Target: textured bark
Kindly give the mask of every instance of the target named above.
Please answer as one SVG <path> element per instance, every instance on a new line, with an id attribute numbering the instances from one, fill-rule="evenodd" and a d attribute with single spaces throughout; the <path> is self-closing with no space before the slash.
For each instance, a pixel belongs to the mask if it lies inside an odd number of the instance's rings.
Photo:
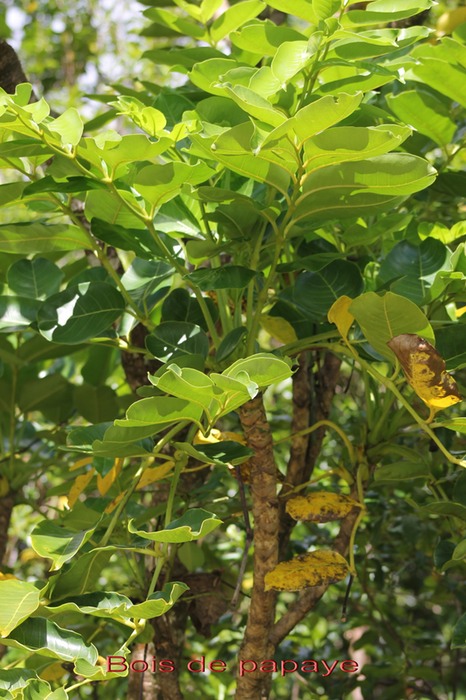
<path id="1" fill-rule="evenodd" d="M 0 564 L 3 562 L 6 552 L 8 541 L 8 531 L 10 523 L 12 511 L 15 503 L 15 494 L 10 492 L 7 495 L 0 498 Z"/>
<path id="2" fill-rule="evenodd" d="M 299 368 L 293 377 L 293 413 L 291 429 L 292 434 L 304 430 L 319 421 L 328 418 L 340 373 L 341 359 L 331 353 L 326 353 L 322 364 L 316 372 L 310 375 L 308 361 L 303 353 L 299 360 Z M 319 457 L 327 428 L 323 427 L 308 435 L 296 437 L 292 439 L 286 479 L 280 494 L 280 533 L 279 556 L 280 560 L 285 559 L 292 529 L 296 523 L 286 512 L 287 493 L 291 494 L 293 488 L 309 480 L 316 463 Z"/>
<path id="3" fill-rule="evenodd" d="M 324 586 L 318 586 L 306 589 L 300 594 L 294 604 L 289 607 L 286 612 L 274 625 L 269 636 L 269 641 L 274 649 L 314 607 L 327 590 L 328 585 Z M 352 530 L 359 513 L 358 509 L 348 514 L 342 521 L 339 533 L 332 549 L 344 556 L 347 554 Z M 354 487 L 349 495 L 353 498 L 357 498 L 356 488 Z"/>
<path id="4" fill-rule="evenodd" d="M 13 48 L 4 41 L 0 41 L 0 87 L 4 89 L 8 94 L 13 94 L 17 85 L 28 81 L 23 71 L 19 60 Z"/>
<path id="5" fill-rule="evenodd" d="M 252 512 L 254 520 L 254 579 L 249 610 L 244 639 L 238 658 L 261 660 L 269 658 L 274 648 L 269 641 L 269 634 L 274 622 L 276 595 L 274 591 L 265 592 L 264 577 L 278 563 L 278 534 L 279 524 L 277 486 L 277 469 L 274 457 L 272 436 L 263 403 L 262 395 L 260 394 L 240 408 L 240 418 L 248 446 L 255 452 L 250 461 L 250 488 L 252 500 Z M 255 671 L 237 679 L 236 700 L 258 700 L 268 697 L 268 679 L 261 673 Z"/>
<path id="6" fill-rule="evenodd" d="M 154 630 L 154 646 L 157 659 L 171 659 L 174 663 L 175 671 L 170 673 L 157 672 L 155 675 L 156 695 L 144 697 L 140 700 L 183 700 L 184 696 L 180 688 L 179 677 L 182 650 L 184 646 L 187 615 L 187 607 L 183 605 L 176 605 L 169 613 L 153 619 L 152 623 Z"/>
<path id="7" fill-rule="evenodd" d="M 146 672 L 138 672 L 130 671 L 128 681 L 127 700 L 156 700 L 157 696 L 157 692 L 155 676 L 151 671 L 151 660 L 155 652 L 153 644 L 146 645 L 142 644 L 137 644 L 133 649 L 131 655 L 131 662 L 146 660 L 149 664 L 149 670 Z"/>

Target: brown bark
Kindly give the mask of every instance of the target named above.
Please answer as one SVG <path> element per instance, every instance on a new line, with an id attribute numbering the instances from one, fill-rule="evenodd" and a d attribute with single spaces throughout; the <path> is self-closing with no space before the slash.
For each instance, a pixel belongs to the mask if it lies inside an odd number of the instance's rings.
<path id="1" fill-rule="evenodd" d="M 0 498 L 0 564 L 3 562 L 6 552 L 8 541 L 8 531 L 10 523 L 12 511 L 15 503 L 15 494 L 11 492 Z"/>
<path id="2" fill-rule="evenodd" d="M 137 644 L 133 649 L 131 655 L 131 662 L 140 661 L 146 661 L 149 665 L 149 670 L 145 672 L 141 672 L 129 671 L 128 686 L 126 700 L 155 700 L 156 696 L 156 687 L 155 676 L 151 671 L 151 661 L 155 651 L 153 644 L 146 645 L 142 644 Z"/>
<path id="3" fill-rule="evenodd" d="M 274 646 L 269 642 L 269 633 L 273 625 L 275 613 L 276 593 L 272 591 L 265 591 L 264 576 L 278 563 L 278 532 L 279 526 L 277 484 L 277 470 L 273 450 L 273 442 L 269 424 L 265 412 L 262 395 L 258 394 L 255 398 L 245 404 L 240 410 L 240 418 L 248 446 L 255 452 L 250 461 L 250 488 L 252 500 L 252 512 L 254 520 L 254 579 L 249 610 L 244 639 L 239 654 L 240 660 L 250 659 L 261 660 L 269 658 Z M 262 673 L 256 672 L 237 678 L 236 700 L 259 700 L 267 697 L 267 681 Z"/>
<path id="4" fill-rule="evenodd" d="M 187 607 L 183 605 L 176 605 L 169 613 L 153 619 L 152 623 L 154 630 L 154 641 L 155 653 L 158 660 L 167 659 L 174 661 L 175 671 L 170 673 L 157 671 L 155 675 L 156 690 L 154 695 L 142 698 L 141 700 L 183 700 L 184 696 L 180 688 L 179 677 L 182 650 L 184 645 L 187 616 Z"/>
<path id="5" fill-rule="evenodd" d="M 0 41 L 0 87 L 4 89 L 8 94 L 13 94 L 17 85 L 28 81 L 23 71 L 19 60 L 13 48 L 4 41 Z"/>

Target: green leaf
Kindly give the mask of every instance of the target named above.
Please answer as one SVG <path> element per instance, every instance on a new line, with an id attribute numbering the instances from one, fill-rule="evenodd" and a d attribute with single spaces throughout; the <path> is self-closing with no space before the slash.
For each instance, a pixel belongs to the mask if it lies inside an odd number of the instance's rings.
<path id="1" fill-rule="evenodd" d="M 140 400 L 131 405 L 126 414 L 126 420 L 115 420 L 115 427 L 128 428 L 142 428 L 141 433 L 136 439 L 154 434 L 163 427 L 167 427 L 173 423 L 185 420 L 189 420 L 196 423 L 201 419 L 201 409 L 188 401 L 169 397 L 152 397 Z M 104 439 L 110 441 L 115 440 L 117 436 L 124 440 L 124 431 L 117 431 L 110 427 L 105 434 Z"/>
<path id="2" fill-rule="evenodd" d="M 421 462 L 406 462 L 397 462 L 390 464 L 377 467 L 374 473 L 375 482 L 396 482 L 407 481 L 415 479 L 421 479 L 425 480 L 431 476 L 429 466 Z"/>
<path id="3" fill-rule="evenodd" d="M 317 19 L 311 4 L 308 0 L 293 0 L 292 10 L 292 14 L 297 17 L 303 19 L 312 24 L 316 24 Z M 290 7 L 289 0 L 268 0 L 268 5 L 286 14 L 290 13 Z"/>
<path id="4" fill-rule="evenodd" d="M 186 584 L 178 582 L 172 582 L 164 585 L 162 590 L 153 594 L 143 603 L 135 604 L 126 596 L 113 592 L 96 592 L 75 596 L 71 599 L 55 605 L 50 605 L 45 609 L 55 614 L 70 612 L 79 612 L 97 617 L 113 619 L 124 618 L 124 619 L 133 618 L 148 619 L 162 615 L 172 607 L 176 601 L 188 588 Z"/>
<path id="5" fill-rule="evenodd" d="M 221 15 L 215 19 L 210 29 L 210 34 L 213 41 L 217 43 L 233 31 L 237 29 L 250 20 L 255 18 L 267 5 L 260 0 L 242 0 L 244 1 L 230 7 Z"/>
<path id="6" fill-rule="evenodd" d="M 435 171 L 424 159 L 405 153 L 391 153 L 366 160 L 345 163 L 325 167 L 311 173 L 306 177 L 303 186 L 303 194 L 298 198 L 293 220 L 352 217 L 367 215 L 391 208 L 409 195 L 423 189 L 435 180 Z"/>
<path id="7" fill-rule="evenodd" d="M 466 539 L 463 539 L 455 548 L 452 555 L 452 559 L 455 560 L 461 560 L 466 558 Z"/>
<path id="8" fill-rule="evenodd" d="M 12 669 L 6 669 L 1 671 L 0 676 L 0 690 L 7 690 L 13 693 L 26 688 L 33 681 L 39 680 L 35 672 L 24 668 L 16 668 Z M 10 695 L 7 697 L 18 697 L 16 695 Z"/>
<path id="9" fill-rule="evenodd" d="M 287 82 L 306 67 L 312 59 L 312 50 L 307 41 L 288 41 L 279 46 L 273 58 L 271 65 L 271 73 L 277 79 L 279 88 L 285 89 Z"/>
<path id="10" fill-rule="evenodd" d="M 149 379 L 153 385 L 162 391 L 184 400 L 199 405 L 203 410 L 208 411 L 214 396 L 214 390 L 213 383 L 209 376 L 198 370 L 188 367 L 180 368 L 175 364 L 170 364 L 162 374 L 158 376 L 153 376 L 149 375 Z"/>
<path id="11" fill-rule="evenodd" d="M 145 530 L 137 530 L 133 525 L 132 519 L 128 525 L 129 532 L 152 541 L 172 543 L 178 543 L 187 542 L 198 539 L 207 535 L 219 526 L 222 522 L 213 514 L 203 509 L 198 508 L 186 511 L 182 516 L 171 523 L 163 530 L 155 532 L 149 532 Z"/>
<path id="12" fill-rule="evenodd" d="M 78 532 L 72 531 L 60 526 L 53 521 L 43 520 L 34 529 L 31 534 L 31 544 L 34 551 L 42 557 L 52 559 L 53 563 L 50 571 L 57 571 L 68 561 L 73 558 L 79 550 L 89 539 L 92 535 L 94 529 Z"/>
<path id="13" fill-rule="evenodd" d="M 47 416 L 51 411 L 52 415 L 56 409 L 59 409 L 72 412 L 72 385 L 60 373 L 54 373 L 38 379 L 33 379 L 27 382 L 21 387 L 17 401 L 22 411 L 27 412 L 39 410 Z"/>
<path id="14" fill-rule="evenodd" d="M 390 289 L 394 292 L 408 298 L 418 304 L 428 303 L 429 299 L 429 288 L 436 272 L 444 267 L 448 253 L 447 248 L 438 240 L 427 238 L 418 247 L 406 241 L 401 241 L 390 251 L 381 265 L 378 277 L 378 283 L 383 286 L 390 283 Z"/>
<path id="15" fill-rule="evenodd" d="M 278 383 L 292 376 L 291 360 L 279 358 L 269 353 L 259 353 L 244 359 L 240 359 L 235 362 L 221 374 L 225 377 L 236 379 L 240 379 L 242 374 L 246 373 L 250 379 L 260 387 L 266 387 L 272 384 Z"/>
<path id="16" fill-rule="evenodd" d="M 410 78 L 411 76 L 424 83 L 463 106 L 466 107 L 466 98 L 461 87 L 466 77 L 466 70 L 458 66 L 451 65 L 445 61 L 434 58 L 423 58 L 421 62 L 417 63 L 410 67 L 406 77 Z"/>
<path id="17" fill-rule="evenodd" d="M 237 348 L 240 344 L 242 340 L 247 333 L 247 328 L 243 326 L 235 328 L 226 335 L 221 342 L 216 353 L 216 360 L 219 362 L 226 360 Z"/>
<path id="18" fill-rule="evenodd" d="M 247 286 L 250 281 L 257 275 L 256 271 L 237 265 L 226 265 L 221 267 L 208 269 L 204 268 L 196 270 L 186 276 L 186 278 L 193 282 L 197 287 L 203 291 L 208 291 L 222 289 L 241 289 Z"/>
<path id="19" fill-rule="evenodd" d="M 314 11 L 316 16 L 319 20 L 323 20 L 327 19 L 331 17 L 340 9 L 341 5 L 341 0 L 312 0 L 312 7 Z"/>
<path id="20" fill-rule="evenodd" d="M 376 0 L 368 5 L 367 9 L 363 10 L 350 10 L 342 16 L 342 26 L 349 26 L 353 25 L 357 26 L 380 24 L 388 24 L 389 22 L 407 18 L 417 14 L 431 7 L 432 3 L 430 0 L 404 0 L 401 2 L 393 2 L 393 0 Z"/>
<path id="21" fill-rule="evenodd" d="M 74 388 L 74 398 L 75 406 L 80 415 L 90 422 L 95 423 L 112 420 L 117 417 L 120 411 L 117 395 L 114 390 L 107 386 L 93 386 L 86 383 Z"/>
<path id="22" fill-rule="evenodd" d="M 121 232 L 121 228 L 132 229 L 143 229 L 143 224 L 140 218 L 129 209 L 133 209 L 142 211 L 140 204 L 133 194 L 124 190 L 119 190 L 116 192 L 110 192 L 93 190 L 88 192 L 86 196 L 85 211 L 86 218 L 90 221 L 94 219 L 100 219 L 107 223 L 120 227 L 114 235 Z M 132 246 L 118 246 L 124 249 L 132 249 Z M 142 233 L 141 238 L 147 238 Z M 86 245 L 89 246 L 89 240 Z"/>
<path id="23" fill-rule="evenodd" d="M 33 613 L 39 607 L 40 595 L 39 591 L 35 586 L 30 583 L 14 579 L 7 579 L 5 580 L 0 580 L 0 636 L 5 637 Z"/>
<path id="24" fill-rule="evenodd" d="M 36 258 L 33 260 L 23 259 L 19 260 L 12 264 L 7 273 L 7 278 L 8 284 L 11 290 L 20 296 L 28 296 L 34 299 L 42 298 L 55 293 L 59 290 L 61 281 L 63 280 L 64 274 L 62 270 L 48 259 L 42 258 Z"/>
<path id="25" fill-rule="evenodd" d="M 74 344 L 97 337 L 109 328 L 112 324 L 122 313 L 125 307 L 125 303 L 121 293 L 110 284 L 97 282 L 77 285 L 47 299 L 39 310 L 38 319 L 38 325 L 41 333 L 47 340 L 63 344 Z"/>
<path id="26" fill-rule="evenodd" d="M 287 289 L 281 296 L 288 301 L 290 301 L 305 313 L 310 318 L 318 321 L 323 320 L 334 302 L 342 295 L 346 295 L 352 298 L 360 294 L 363 288 L 363 282 L 361 274 L 357 266 L 344 260 L 336 260 L 314 272 L 305 272 L 298 275 L 295 285 Z"/>
<path id="27" fill-rule="evenodd" d="M 451 142 L 456 131 L 456 124 L 450 117 L 450 113 L 445 103 L 437 98 L 431 93 L 420 89 L 404 91 L 395 95 L 387 95 L 386 99 L 389 107 L 398 118 L 418 131 L 431 139 L 440 146 L 445 146 Z"/>
<path id="28" fill-rule="evenodd" d="M 16 331 L 29 326 L 36 320 L 38 312 L 40 308 L 40 301 L 33 299 L 23 297 L 9 296 L 0 296 L 0 330 Z"/>
<path id="29" fill-rule="evenodd" d="M 427 318 L 421 310 L 413 302 L 399 295 L 389 292 L 384 295 L 380 296 L 373 292 L 368 292 L 355 299 L 349 308 L 350 313 L 354 315 L 368 341 L 379 354 L 393 361 L 395 354 L 388 348 L 387 344 L 393 337 L 401 334 L 410 333 L 421 336 L 433 344 L 435 343 L 435 336 Z"/>
<path id="30" fill-rule="evenodd" d="M 65 146 L 67 145 L 76 146 L 79 142 L 81 138 L 83 130 L 83 123 L 79 114 L 75 108 L 69 108 L 58 117 L 52 121 L 47 123 L 47 131 L 53 135 L 58 136 L 61 144 Z"/>
<path id="31" fill-rule="evenodd" d="M 94 589 L 102 573 L 102 569 L 107 565 L 116 548 L 112 546 L 108 546 L 95 549 L 82 555 L 65 571 L 62 570 L 54 579 L 54 583 L 52 591 L 52 601 L 72 595 L 80 595 Z"/>
<path id="32" fill-rule="evenodd" d="M 461 520 L 466 521 L 466 506 L 450 501 L 437 501 L 424 506 L 419 509 L 420 513 L 424 514 L 444 516 L 450 516 L 458 518 Z"/>
<path id="33" fill-rule="evenodd" d="M 44 253 L 58 251 L 80 250 L 88 247 L 90 243 L 88 236 L 78 227 L 64 224 L 45 224 L 38 222 L 26 222 L 0 225 L 0 252 L 27 254 Z"/>
<path id="34" fill-rule="evenodd" d="M 451 643 L 452 650 L 453 649 L 466 647 L 466 613 L 461 616 L 456 625 L 453 631 Z"/>
<path id="35" fill-rule="evenodd" d="M 151 206 L 151 211 L 155 212 L 162 204 L 169 201 L 178 195 L 183 185 L 188 184 L 196 185 L 208 179 L 214 174 L 213 170 L 203 163 L 193 165 L 177 162 L 171 162 L 161 165 L 149 165 L 142 168 L 138 173 L 133 183 L 135 188 Z"/>
<path id="36" fill-rule="evenodd" d="M 209 351 L 209 341 L 207 336 L 203 329 L 192 323 L 177 321 L 169 321 L 159 324 L 153 332 L 145 338 L 146 347 L 153 356 L 163 362 L 167 362 L 174 359 L 179 356 L 188 354 L 199 355 L 206 359 Z"/>
<path id="37" fill-rule="evenodd" d="M 211 444 L 197 444 L 194 446 L 189 443 L 179 442 L 175 443 L 176 448 L 182 450 L 195 459 L 206 464 L 214 464 L 218 466 L 226 466 L 240 464 L 249 459 L 254 453 L 252 450 L 234 441 L 225 440 Z"/>
<path id="38" fill-rule="evenodd" d="M 442 423 L 437 423 L 438 426 L 450 430 L 455 431 L 461 434 L 466 434 L 466 418 L 460 417 L 445 421 L 440 422 Z"/>
<path id="39" fill-rule="evenodd" d="M 35 617 L 27 620 L 14 630 L 4 644 L 36 652 L 49 657 L 70 661 L 82 658 L 93 664 L 97 661 L 98 653 L 94 645 L 85 643 L 80 634 L 62 628 L 52 621 L 41 617 Z"/>
<path id="40" fill-rule="evenodd" d="M 380 125 L 373 127 L 337 127 L 331 128 L 307 140 L 304 147 L 306 174 L 330 164 L 362 160 L 385 154 L 397 148 L 412 133 L 408 126 L 390 125 Z"/>
<path id="41" fill-rule="evenodd" d="M 230 38 L 233 45 L 245 51 L 256 53 L 261 56 L 273 56 L 281 45 L 286 42 L 299 41 L 305 38 L 296 29 L 283 25 L 276 25 L 268 19 L 266 20 L 254 20 L 242 27 L 236 32 L 231 33 Z"/>

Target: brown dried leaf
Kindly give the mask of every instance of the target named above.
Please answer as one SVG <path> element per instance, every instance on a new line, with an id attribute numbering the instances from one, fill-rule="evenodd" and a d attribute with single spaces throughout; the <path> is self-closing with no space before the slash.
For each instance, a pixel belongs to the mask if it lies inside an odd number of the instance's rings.
<path id="1" fill-rule="evenodd" d="M 462 400 L 457 388 L 457 384 L 451 375 L 445 370 L 445 361 L 433 346 L 422 338 L 414 334 L 401 334 L 392 338 L 387 344 L 397 357 L 403 369 L 407 380 L 419 397 L 432 409 L 436 411 L 446 408 Z"/>
<path id="2" fill-rule="evenodd" d="M 330 584 L 344 579 L 350 570 L 348 563 L 345 558 L 338 553 L 328 550 L 323 550 L 300 555 L 290 560 L 279 564 L 265 576 L 265 590 L 290 591 L 296 591 L 311 587 Z"/>
<path id="3" fill-rule="evenodd" d="M 286 510 L 289 515 L 296 520 L 304 521 L 325 522 L 333 521 L 343 518 L 355 508 L 360 508 L 361 506 L 358 502 L 347 496 L 325 491 L 320 491 L 304 496 L 298 496 L 289 499 L 286 505 Z"/>

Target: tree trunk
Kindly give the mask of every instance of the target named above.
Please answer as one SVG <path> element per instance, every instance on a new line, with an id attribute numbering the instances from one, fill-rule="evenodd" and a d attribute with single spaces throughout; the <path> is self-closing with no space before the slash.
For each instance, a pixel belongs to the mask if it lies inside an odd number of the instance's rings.
<path id="1" fill-rule="evenodd" d="M 8 531 L 10 523 L 12 511 L 15 503 L 15 493 L 11 492 L 0 498 L 0 564 L 3 562 L 6 552 L 8 541 Z"/>
<path id="2" fill-rule="evenodd" d="M 254 520 L 254 579 L 248 618 L 243 642 L 239 654 L 239 661 L 251 660 L 260 661 L 269 658 L 273 651 L 273 646 L 269 641 L 269 634 L 274 622 L 276 595 L 274 591 L 265 591 L 264 577 L 278 562 L 278 539 L 279 521 L 277 487 L 277 470 L 273 450 L 273 442 L 269 424 L 264 409 L 262 394 L 259 394 L 240 408 L 240 418 L 248 446 L 255 451 L 250 461 L 250 486 L 252 501 L 252 513 Z M 268 679 L 261 672 L 255 671 L 242 676 L 238 674 L 236 700 L 258 700 L 268 697 Z"/>

